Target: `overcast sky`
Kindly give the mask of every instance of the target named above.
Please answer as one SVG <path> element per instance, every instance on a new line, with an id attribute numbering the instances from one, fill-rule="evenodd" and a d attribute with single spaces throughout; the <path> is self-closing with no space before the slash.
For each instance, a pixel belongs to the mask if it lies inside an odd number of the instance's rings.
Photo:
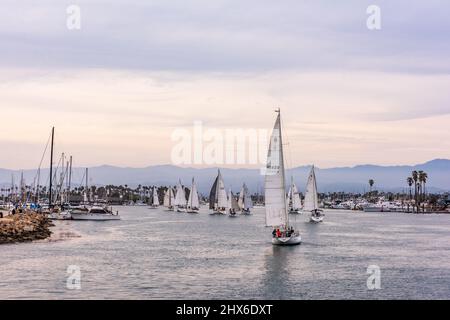
<path id="1" fill-rule="evenodd" d="M 273 107 L 281 107 L 293 165 L 314 164 L 323 167 L 363 164 L 415 164 L 435 158 L 450 158 L 450 25 L 448 1 L 365 1 L 358 0 L 274 1 L 249 0 L 243 1 L 208 0 L 112 1 L 16 1 L 3 0 L 0 9 L 0 167 L 17 169 L 37 167 L 52 124 L 57 128 L 57 151 L 74 155 L 76 164 L 82 166 L 102 165 L 141 166 L 169 163 L 172 146 L 171 133 L 180 126 L 189 129 L 194 120 L 201 120 L 209 128 L 272 128 L 274 119 Z M 381 30 L 371 31 L 366 28 L 367 6 L 375 4 L 381 8 Z M 81 7 L 81 30 L 68 30 L 66 9 L 71 3 Z"/>

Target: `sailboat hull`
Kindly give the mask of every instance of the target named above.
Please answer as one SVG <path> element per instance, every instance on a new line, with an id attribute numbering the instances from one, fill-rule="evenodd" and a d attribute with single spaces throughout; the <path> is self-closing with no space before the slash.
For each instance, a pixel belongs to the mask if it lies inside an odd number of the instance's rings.
<path id="1" fill-rule="evenodd" d="M 192 214 L 198 214 L 199 212 L 199 210 L 195 209 L 187 209 L 187 213 Z"/>
<path id="2" fill-rule="evenodd" d="M 225 215 L 227 214 L 226 210 L 214 210 L 214 211 L 209 214 L 211 215 Z"/>
<path id="3" fill-rule="evenodd" d="M 302 241 L 301 236 L 299 235 L 295 236 L 287 237 L 276 238 L 273 238 L 272 240 L 272 244 L 274 245 L 281 246 L 285 246 L 300 245 Z"/>
<path id="4" fill-rule="evenodd" d="M 301 211 L 299 210 L 290 210 L 289 213 L 292 214 L 301 214 Z"/>
<path id="5" fill-rule="evenodd" d="M 310 222 L 315 223 L 319 223 L 323 222 L 324 218 L 323 216 L 311 216 L 310 221 Z"/>
<path id="6" fill-rule="evenodd" d="M 72 220 L 94 221 L 104 221 L 121 220 L 121 219 L 119 215 L 109 214 L 95 214 L 87 213 L 72 213 Z"/>
<path id="7" fill-rule="evenodd" d="M 48 214 L 47 217 L 51 220 L 71 220 L 72 218 L 72 216 L 70 212 L 64 211 L 66 212 L 54 213 Z"/>

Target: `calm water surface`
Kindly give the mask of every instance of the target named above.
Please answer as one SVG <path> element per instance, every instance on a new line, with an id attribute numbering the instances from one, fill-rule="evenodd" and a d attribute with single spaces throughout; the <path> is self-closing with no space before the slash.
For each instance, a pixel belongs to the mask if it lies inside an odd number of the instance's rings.
<path id="1" fill-rule="evenodd" d="M 56 223 L 54 241 L 0 246 L 0 299 L 314 299 L 450 299 L 450 215 L 369 214 L 344 211 L 327 211 L 324 224 L 316 225 L 307 223 L 307 216 L 301 215 L 293 219 L 305 241 L 300 247 L 273 247 L 270 242 L 271 230 L 264 227 L 264 208 L 254 209 L 254 215 L 231 218 L 227 216 L 208 216 L 206 209 L 197 216 L 149 209 L 145 207 L 116 207 L 121 211 L 122 221 L 100 222 L 66 221 Z M 370 264 L 381 267 L 381 290 L 371 291 L 367 290 L 367 268 Z M 81 290 L 68 290 L 66 286 L 68 265 L 78 265 L 81 270 Z"/>

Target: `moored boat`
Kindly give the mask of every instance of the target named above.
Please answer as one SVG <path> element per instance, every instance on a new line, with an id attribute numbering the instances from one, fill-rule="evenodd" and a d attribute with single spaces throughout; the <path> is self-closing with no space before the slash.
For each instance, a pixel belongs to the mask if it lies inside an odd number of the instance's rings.
<path id="1" fill-rule="evenodd" d="M 110 209 L 109 211 L 106 207 L 96 206 L 92 206 L 87 212 L 75 211 L 71 212 L 72 220 L 83 220 L 88 221 L 86 220 L 97 221 L 122 220 L 118 212 L 114 213 Z"/>

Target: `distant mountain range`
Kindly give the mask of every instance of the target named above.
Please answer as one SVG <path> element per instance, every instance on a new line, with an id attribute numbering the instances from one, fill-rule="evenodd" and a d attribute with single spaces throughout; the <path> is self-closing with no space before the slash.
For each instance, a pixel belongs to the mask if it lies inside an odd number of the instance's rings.
<path id="1" fill-rule="evenodd" d="M 336 191 L 353 192 L 363 192 L 368 190 L 368 179 L 375 179 L 374 189 L 386 191 L 398 191 L 407 190 L 406 178 L 410 175 L 412 170 L 422 170 L 428 173 L 429 179 L 428 184 L 428 190 L 434 192 L 445 192 L 450 190 L 450 160 L 444 159 L 437 159 L 425 163 L 412 166 L 392 166 L 360 165 L 353 167 L 344 167 L 321 169 L 316 167 L 316 174 L 320 192 L 332 192 Z M 140 185 L 174 185 L 180 178 L 185 185 L 189 186 L 193 177 L 195 177 L 200 192 L 207 194 L 217 173 L 217 168 L 208 168 L 200 169 L 176 167 L 171 165 L 153 166 L 142 168 L 124 168 L 105 165 L 89 168 L 90 184 L 101 185 L 113 184 L 135 186 Z M 227 187 L 231 186 L 235 191 L 239 191 L 241 185 L 245 181 L 252 192 L 263 192 L 264 177 L 260 175 L 260 171 L 253 169 L 221 169 Z M 304 190 L 310 166 L 301 166 L 288 171 L 287 175 L 288 181 L 293 176 L 296 183 L 300 190 Z M 0 169 L 0 185 L 5 186 L 11 185 L 11 176 L 13 173 L 17 184 L 20 179 L 21 171 L 16 171 Z M 80 186 L 84 172 L 83 168 L 75 168 L 73 176 L 74 186 Z M 25 170 L 24 175 L 27 184 L 31 184 L 36 176 L 36 170 Z M 48 170 L 44 169 L 42 175 L 41 184 L 45 184 L 48 179 Z"/>

